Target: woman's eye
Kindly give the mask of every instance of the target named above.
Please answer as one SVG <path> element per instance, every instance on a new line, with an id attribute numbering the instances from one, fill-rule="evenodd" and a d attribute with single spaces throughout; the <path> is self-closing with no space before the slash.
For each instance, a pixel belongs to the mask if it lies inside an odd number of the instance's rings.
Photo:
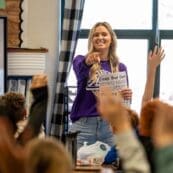
<path id="1" fill-rule="evenodd" d="M 102 33 L 96 33 L 92 36 L 95 37 L 100 37 L 98 36 L 106 37 L 108 34 L 104 32 Z"/>
<path id="2" fill-rule="evenodd" d="M 97 33 L 92 36 L 97 37 L 100 35 Z"/>
<path id="3" fill-rule="evenodd" d="M 102 36 L 107 36 L 107 33 L 102 33 Z"/>

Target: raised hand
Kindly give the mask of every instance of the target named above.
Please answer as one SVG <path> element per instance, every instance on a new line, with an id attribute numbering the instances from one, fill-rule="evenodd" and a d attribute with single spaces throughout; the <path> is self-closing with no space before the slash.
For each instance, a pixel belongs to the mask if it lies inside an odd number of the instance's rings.
<path id="1" fill-rule="evenodd" d="M 42 87 L 47 86 L 48 82 L 47 75 L 45 74 L 37 74 L 33 76 L 31 85 L 31 89 L 39 88 Z"/>
<path id="2" fill-rule="evenodd" d="M 100 89 L 100 94 L 97 107 L 99 112 L 102 117 L 110 123 L 114 132 L 121 132 L 131 128 L 128 116 L 128 112 L 126 108 L 122 105 L 122 97 L 119 95 L 113 95 L 113 93 L 111 89 L 109 87 L 105 86 L 101 86 Z"/>
<path id="3" fill-rule="evenodd" d="M 158 48 L 158 46 L 155 46 L 154 50 L 149 52 L 148 57 L 148 70 L 146 82 L 145 87 L 144 93 L 142 99 L 142 105 L 141 103 L 142 107 L 146 102 L 151 100 L 153 97 L 154 87 L 155 81 L 156 69 L 157 67 L 161 62 L 164 58 L 165 56 L 164 50 L 162 48 Z"/>
<path id="4" fill-rule="evenodd" d="M 155 46 L 153 51 L 150 51 L 148 55 L 148 62 L 149 68 L 153 68 L 152 69 L 157 67 L 161 62 L 164 58 L 165 57 L 165 53 L 163 49 L 161 47 Z"/>

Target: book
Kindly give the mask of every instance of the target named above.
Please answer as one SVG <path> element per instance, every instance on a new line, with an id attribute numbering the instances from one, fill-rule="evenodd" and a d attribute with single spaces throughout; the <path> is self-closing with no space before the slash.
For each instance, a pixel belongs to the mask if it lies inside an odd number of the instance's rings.
<path id="1" fill-rule="evenodd" d="M 31 104 L 33 100 L 33 98 L 32 94 L 30 90 L 31 84 L 31 79 L 28 79 L 26 82 L 26 103 L 27 113 L 29 113 L 29 111 Z"/>
<path id="2" fill-rule="evenodd" d="M 9 80 L 8 81 L 8 91 L 11 92 L 18 92 L 18 80 L 16 79 L 11 79 Z"/>
<path id="3" fill-rule="evenodd" d="M 0 69 L 0 82 L 1 80 L 0 87 L 0 95 L 4 94 L 4 70 L 2 69 Z"/>
<path id="4" fill-rule="evenodd" d="M 99 77 L 99 87 L 102 86 L 106 85 L 107 86 L 111 88 L 113 93 L 114 94 L 115 94 L 124 88 L 127 88 L 128 86 L 127 79 L 127 75 L 125 71 L 121 72 L 111 73 L 104 74 Z M 130 107 L 131 103 L 131 100 L 127 100 L 123 99 L 123 104 L 129 107 Z"/>
<path id="5" fill-rule="evenodd" d="M 97 73 L 99 74 L 96 79 L 95 81 L 88 81 L 86 89 L 87 90 L 95 92 L 98 92 L 100 87 L 105 85 L 112 89 L 114 95 L 117 91 L 118 93 L 121 89 L 129 87 L 128 86 L 127 79 L 127 75 L 125 71 L 121 72 L 112 73 L 102 70 L 102 72 L 101 73 Z M 131 100 L 124 100 L 123 103 L 127 106 L 129 107 L 131 103 Z"/>
<path id="6" fill-rule="evenodd" d="M 127 88 L 128 84 L 127 83 L 127 77 L 126 72 L 122 71 L 124 72 L 120 72 L 105 74 L 101 75 L 99 79 L 99 87 L 103 85 L 106 85 L 110 87 L 111 88 L 113 88 L 111 89 L 115 91 L 119 91 L 123 88 Z"/>
<path id="7" fill-rule="evenodd" d="M 26 95 L 26 80 L 24 79 L 18 79 L 18 92 L 24 95 L 25 97 Z"/>
<path id="8" fill-rule="evenodd" d="M 86 90 L 95 91 L 99 90 L 100 86 L 102 85 L 106 85 L 115 90 L 119 90 L 123 88 L 126 88 L 127 86 L 127 77 L 126 72 L 119 72 L 113 73 L 107 72 L 103 71 L 105 72 L 101 72 L 97 77 L 95 81 L 89 80 L 88 81 L 86 88 Z"/>

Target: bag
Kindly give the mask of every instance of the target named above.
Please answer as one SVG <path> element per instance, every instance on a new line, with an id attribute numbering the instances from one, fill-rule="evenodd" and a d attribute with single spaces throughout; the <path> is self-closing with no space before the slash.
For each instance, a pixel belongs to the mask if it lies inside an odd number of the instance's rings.
<path id="1" fill-rule="evenodd" d="M 106 155 L 110 149 L 111 147 L 107 144 L 100 141 L 96 141 L 96 143 L 89 145 L 87 145 L 87 142 L 84 142 L 84 145 L 80 148 L 78 149 L 77 154 L 77 164 L 80 165 L 101 165 L 103 162 Z"/>

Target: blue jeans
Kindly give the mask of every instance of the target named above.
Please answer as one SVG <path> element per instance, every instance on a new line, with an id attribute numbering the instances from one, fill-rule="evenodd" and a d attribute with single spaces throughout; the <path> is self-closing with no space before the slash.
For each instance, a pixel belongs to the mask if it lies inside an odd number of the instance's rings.
<path id="1" fill-rule="evenodd" d="M 88 145 L 95 143 L 96 141 L 100 141 L 106 143 L 111 146 L 113 146 L 114 145 L 113 134 L 110 128 L 110 125 L 104 120 L 100 117 L 83 117 L 73 123 L 69 129 L 70 132 L 74 132 L 79 131 L 81 132 L 77 135 L 77 149 L 84 145 L 82 144 L 86 141 Z"/>

